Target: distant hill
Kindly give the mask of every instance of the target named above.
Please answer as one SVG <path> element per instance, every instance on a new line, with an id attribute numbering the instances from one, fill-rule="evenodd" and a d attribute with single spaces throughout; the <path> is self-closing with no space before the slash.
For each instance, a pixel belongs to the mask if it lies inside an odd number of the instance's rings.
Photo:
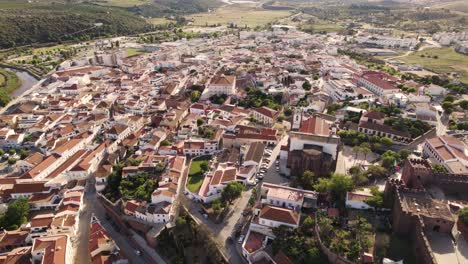
<path id="1" fill-rule="evenodd" d="M 0 48 L 8 48 L 36 43 L 57 42 L 69 40 L 86 40 L 101 36 L 109 36 L 135 34 L 152 30 L 153 26 L 144 18 L 161 17 L 171 15 L 182 15 L 206 11 L 221 4 L 216 0 L 160 0 L 156 1 L 148 0 L 90 0 L 86 1 L 74 0 L 0 0 Z"/>

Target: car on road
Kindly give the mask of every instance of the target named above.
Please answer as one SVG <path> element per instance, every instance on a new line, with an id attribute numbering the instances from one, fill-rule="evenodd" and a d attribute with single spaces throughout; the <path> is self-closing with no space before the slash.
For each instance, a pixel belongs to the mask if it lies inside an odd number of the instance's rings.
<path id="1" fill-rule="evenodd" d="M 276 160 L 275 163 L 277 165 L 279 165 L 280 161 L 279 163 L 279 160 Z"/>
<path id="2" fill-rule="evenodd" d="M 258 179 L 253 180 L 255 181 L 248 181 L 247 184 L 251 186 L 256 186 L 258 183 Z"/>
<path id="3" fill-rule="evenodd" d="M 279 166 L 276 166 L 276 171 L 279 171 L 280 170 Z"/>
<path id="4" fill-rule="evenodd" d="M 141 254 L 143 253 L 139 250 L 135 250 L 135 254 L 139 256 L 143 255 Z"/>
<path id="5" fill-rule="evenodd" d="M 203 214 L 204 219 L 208 219 L 208 214 L 204 213 L 206 214 Z"/>
<path id="6" fill-rule="evenodd" d="M 259 179 L 263 179 L 264 175 L 263 173 L 259 173 L 258 175 L 257 173 L 257 178 Z"/>
<path id="7" fill-rule="evenodd" d="M 238 242 L 240 245 L 243 241 L 245 237 L 245 235 L 241 235 L 238 240 Z"/>

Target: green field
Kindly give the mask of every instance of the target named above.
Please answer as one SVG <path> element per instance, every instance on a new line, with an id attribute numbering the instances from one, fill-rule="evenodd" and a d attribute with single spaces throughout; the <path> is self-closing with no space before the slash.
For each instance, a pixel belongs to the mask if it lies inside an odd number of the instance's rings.
<path id="1" fill-rule="evenodd" d="M 126 51 L 126 56 L 128 57 L 141 54 L 146 52 L 143 52 L 145 51 L 139 49 L 133 48 L 128 48 Z"/>
<path id="2" fill-rule="evenodd" d="M 192 160 L 190 169 L 189 170 L 188 178 L 187 183 L 187 189 L 192 192 L 197 192 L 199 189 L 202 183 L 204 178 L 200 165 L 203 161 L 209 161 L 211 158 L 211 156 L 201 156 L 203 157 L 198 157 Z"/>
<path id="3" fill-rule="evenodd" d="M 291 15 L 291 11 L 267 10 L 261 8 L 257 8 L 255 5 L 247 4 L 234 4 L 219 8 L 210 13 L 203 13 L 191 15 L 186 17 L 189 20 L 193 21 L 193 24 L 197 26 L 201 26 L 217 24 L 226 25 L 230 23 L 236 23 L 238 27 L 242 27 L 246 25 L 250 27 L 263 26 L 276 20 Z"/>
<path id="4" fill-rule="evenodd" d="M 466 1 L 467 0 L 460 0 L 456 1 L 441 3 L 436 3 L 433 7 L 449 9 L 451 11 L 459 12 L 468 13 L 468 5 Z"/>
<path id="5" fill-rule="evenodd" d="M 167 19 L 165 18 L 150 18 L 152 19 L 148 19 L 148 22 L 154 25 L 164 25 L 172 23 L 174 23 L 175 25 L 176 21 Z"/>
<path id="6" fill-rule="evenodd" d="M 12 72 L 2 69 L 0 69 L 0 91 L 4 91 L 8 94 L 9 94 L 21 86 L 21 82 L 18 78 L 14 72 Z"/>
<path id="7" fill-rule="evenodd" d="M 460 80 L 463 82 L 468 83 L 468 56 L 456 52 L 451 48 L 432 48 L 419 51 L 413 53 L 408 56 L 398 58 L 398 60 L 402 61 L 409 64 L 415 64 L 423 66 L 425 69 L 441 74 L 449 74 L 455 72 L 460 74 Z"/>
<path id="8" fill-rule="evenodd" d="M 326 33 L 332 32 L 336 32 L 340 30 L 345 29 L 337 23 L 335 23 L 324 21 L 317 21 L 317 22 L 310 24 L 305 25 L 301 25 L 301 28 L 306 31 L 311 32 L 328 32 Z"/>

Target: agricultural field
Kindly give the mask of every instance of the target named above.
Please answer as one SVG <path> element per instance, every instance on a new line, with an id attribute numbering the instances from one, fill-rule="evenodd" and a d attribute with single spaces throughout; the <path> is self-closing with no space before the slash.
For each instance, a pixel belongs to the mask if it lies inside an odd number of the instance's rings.
<path id="1" fill-rule="evenodd" d="M 152 19 L 148 19 L 148 22 L 153 25 L 163 25 L 172 24 L 170 23 L 176 24 L 176 21 L 167 19 L 168 18 L 150 18 Z"/>
<path id="2" fill-rule="evenodd" d="M 268 10 L 260 8 L 253 4 L 232 4 L 234 5 L 229 5 L 219 8 L 212 12 L 208 13 L 203 13 L 191 15 L 186 17 L 188 20 L 192 21 L 195 26 L 215 25 L 216 24 L 226 25 L 230 23 L 235 23 L 239 27 L 243 27 L 246 25 L 249 27 L 265 26 L 266 24 L 271 23 L 278 19 L 291 15 L 291 11 L 279 10 Z"/>
<path id="3" fill-rule="evenodd" d="M 325 21 L 317 21 L 313 23 L 301 24 L 300 28 L 308 32 L 314 32 L 312 33 L 319 32 L 328 32 L 326 33 L 332 32 L 336 32 L 340 30 L 345 29 L 337 23 L 333 23 Z"/>
<path id="4" fill-rule="evenodd" d="M 441 8 L 449 9 L 449 10 L 457 12 L 468 13 L 468 5 L 466 1 L 467 0 L 458 0 L 456 1 L 448 2 L 438 3 L 434 5 L 434 7 Z"/>
<path id="5" fill-rule="evenodd" d="M 149 0 L 96 0 L 98 1 L 93 1 L 93 2 L 98 4 L 105 5 L 121 7 L 129 7 L 138 6 L 144 4 L 146 4 L 150 2 Z"/>
<path id="6" fill-rule="evenodd" d="M 415 64 L 423 66 L 426 69 L 432 71 L 436 73 L 443 74 L 458 73 L 460 76 L 460 81 L 468 83 L 468 56 L 456 52 L 451 48 L 432 48 L 419 51 L 413 53 L 408 56 L 398 58 L 398 60 L 402 61 L 409 64 Z"/>

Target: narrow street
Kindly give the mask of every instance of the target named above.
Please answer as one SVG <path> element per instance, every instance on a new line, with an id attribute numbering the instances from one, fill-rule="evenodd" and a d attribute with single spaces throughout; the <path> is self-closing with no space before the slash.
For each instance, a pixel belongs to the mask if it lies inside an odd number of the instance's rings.
<path id="1" fill-rule="evenodd" d="M 93 178 L 88 179 L 83 201 L 83 210 L 79 220 L 79 229 L 77 233 L 76 239 L 73 244 L 76 249 L 75 264 L 90 263 L 88 248 L 89 236 L 89 228 L 91 217 L 94 214 L 99 220 L 110 236 L 116 243 L 120 249 L 122 254 L 129 260 L 129 263 L 165 263 L 163 259 L 155 252 L 157 251 L 150 249 L 154 252 L 142 251 L 144 256 L 139 256 L 136 252 L 137 248 L 133 244 L 130 238 L 120 233 L 106 218 L 106 212 L 100 201 L 97 199 L 95 186 Z M 140 246 L 137 250 L 141 250 Z"/>
<path id="2" fill-rule="evenodd" d="M 247 205 L 253 189 L 243 192 L 241 198 L 237 199 L 231 207 L 230 211 L 222 223 L 218 224 L 213 223 L 210 219 L 205 219 L 199 211 L 200 210 L 200 206 L 183 197 L 185 206 L 198 224 L 200 224 L 207 228 L 211 233 L 220 250 L 228 257 L 230 264 L 238 264 L 245 263 L 242 256 L 240 256 L 236 246 L 237 242 L 235 238 L 232 243 L 227 243 L 228 238 L 233 234 L 237 224 L 243 221 L 242 212 Z"/>

